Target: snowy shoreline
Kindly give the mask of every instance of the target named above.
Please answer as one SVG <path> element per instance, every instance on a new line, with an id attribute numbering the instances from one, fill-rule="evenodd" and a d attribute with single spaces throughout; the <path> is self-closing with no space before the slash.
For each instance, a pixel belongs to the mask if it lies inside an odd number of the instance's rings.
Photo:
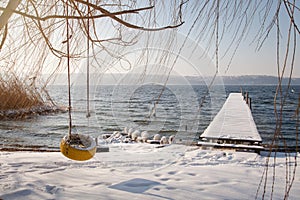
<path id="1" fill-rule="evenodd" d="M 88 161 L 83 162 L 71 161 L 58 152 L 0 152 L 1 179 L 0 186 L 0 199 L 118 199 L 246 199 L 254 199 L 265 167 L 267 157 L 253 153 L 237 152 L 214 150 L 201 150 L 197 147 L 173 144 L 158 149 L 156 145 L 135 143 L 137 144 L 109 144 L 109 152 L 96 153 L 95 157 Z M 276 158 L 276 175 L 273 199 L 283 199 L 285 187 L 286 158 L 282 155 Z M 300 182 L 299 171 L 297 167 L 296 176 L 290 194 L 290 199 L 297 199 L 300 194 Z M 274 158 L 271 157 L 265 198 L 269 199 L 271 190 L 272 168 Z M 263 186 L 259 191 L 257 199 L 261 199 L 263 192 Z M 298 153 L 297 158 L 298 167 L 300 158 Z M 294 167 L 292 162 L 289 167 Z"/>

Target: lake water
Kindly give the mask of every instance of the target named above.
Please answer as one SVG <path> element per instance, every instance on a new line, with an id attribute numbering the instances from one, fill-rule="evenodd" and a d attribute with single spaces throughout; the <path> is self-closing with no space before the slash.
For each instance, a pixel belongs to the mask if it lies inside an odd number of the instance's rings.
<path id="1" fill-rule="evenodd" d="M 214 86 L 207 95 L 207 87 L 202 85 L 195 85 L 191 86 L 183 85 L 170 85 L 162 93 L 162 87 L 154 84 L 140 86 L 111 86 L 105 85 L 91 88 L 90 103 L 91 117 L 86 119 L 86 106 L 87 102 L 85 93 L 86 89 L 82 86 L 73 86 L 72 91 L 72 100 L 73 104 L 72 121 L 74 126 L 73 131 L 80 133 L 89 134 L 95 137 L 118 130 L 122 130 L 126 127 L 140 130 L 141 131 L 147 130 L 151 136 L 157 133 L 165 136 L 176 135 L 177 140 L 187 144 L 197 141 L 199 137 L 222 106 L 227 96 L 231 92 L 240 92 L 241 86 Z M 0 146 L 4 147 L 35 146 L 45 148 L 58 148 L 62 137 L 68 133 L 68 113 L 54 114 L 34 117 L 29 119 L 17 120 L 0 121 Z M 274 97 L 277 86 L 242 86 L 243 91 L 248 91 L 252 100 L 252 113 L 259 132 L 265 144 L 271 142 L 276 128 L 276 123 L 274 109 Z M 283 110 L 281 132 L 283 137 L 286 141 L 288 146 L 295 149 L 296 141 L 296 131 L 297 123 L 296 112 L 300 90 L 300 86 L 293 86 L 289 91 Z M 66 86 L 51 86 L 48 90 L 57 104 L 66 106 L 68 99 Z M 279 103 L 277 107 L 279 110 Z"/>

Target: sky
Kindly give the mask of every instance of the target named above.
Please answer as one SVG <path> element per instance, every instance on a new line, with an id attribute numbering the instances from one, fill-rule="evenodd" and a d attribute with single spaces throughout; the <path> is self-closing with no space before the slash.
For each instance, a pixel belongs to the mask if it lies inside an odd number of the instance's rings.
<path id="1" fill-rule="evenodd" d="M 183 11 L 187 15 L 183 20 L 185 23 L 177 29 L 176 35 L 173 40 L 170 35 L 172 35 L 172 30 L 167 30 L 153 33 L 151 31 L 151 40 L 150 45 L 148 39 L 149 33 L 141 34 L 137 44 L 127 48 L 124 54 L 127 59 L 136 63 L 137 57 L 146 46 L 152 48 L 149 52 L 169 51 L 171 60 L 167 63 L 159 63 L 161 67 L 172 68 L 173 59 L 177 59 L 173 70 L 175 74 L 197 76 L 213 75 L 216 71 L 215 62 L 215 45 L 214 36 L 210 42 L 210 36 L 215 34 L 210 30 L 201 34 L 201 27 L 203 27 L 204 21 L 208 18 L 205 14 L 200 17 L 192 32 L 189 35 L 189 29 L 192 25 L 198 10 L 192 6 L 200 8 L 204 4 L 196 1 Z M 277 76 L 278 72 L 277 64 L 276 37 L 276 26 L 274 26 L 260 49 L 257 49 L 258 41 L 257 35 L 262 24 L 263 13 L 263 3 L 261 10 L 257 11 L 251 26 L 247 29 L 247 33 L 241 42 L 235 54 L 234 52 L 236 41 L 227 54 L 226 52 L 228 47 L 236 30 L 225 30 L 219 49 L 219 67 L 218 69 L 219 75 L 226 76 L 255 75 L 264 75 Z M 281 31 L 280 36 L 280 71 L 281 71 L 285 53 L 287 33 L 289 22 L 289 18 L 286 12 L 284 5 L 282 5 L 280 15 L 280 27 Z M 265 27 L 269 26 L 277 6 L 277 1 L 269 1 L 272 3 L 269 15 L 266 22 Z M 296 57 L 293 73 L 293 77 L 300 77 L 300 56 Z M 107 71 L 111 73 L 128 73 L 128 66 L 125 71 L 121 69 L 120 64 L 117 63 L 113 68 Z M 147 65 L 154 65 L 158 63 L 158 59 L 154 60 L 155 56 L 150 56 Z M 158 18 L 158 23 L 162 24 L 166 24 L 164 13 Z M 300 11 L 296 10 L 296 23 L 300 23 Z M 290 68 L 290 64 L 286 69 L 285 77 L 289 77 Z M 300 55 L 300 51 L 298 47 L 296 55 Z M 209 24 L 210 27 L 214 26 L 212 20 Z M 172 40 L 173 45 L 169 46 L 169 40 Z M 298 33 L 297 38 L 297 43 L 300 42 Z M 181 50 L 181 44 L 186 43 Z M 226 20 L 221 19 L 220 24 Z M 138 63 L 139 67 L 144 64 Z M 219 33 L 223 31 L 221 27 Z M 235 55 L 231 61 L 233 53 Z M 237 28 L 234 25 L 232 29 Z M 175 57 L 180 54 L 178 58 Z"/>
<path id="2" fill-rule="evenodd" d="M 227 48 L 227 44 L 231 44 L 231 37 L 234 33 L 232 30 L 226 31 L 222 40 L 223 46 L 221 43 L 219 50 L 219 73 L 222 75 L 231 75 L 235 76 L 240 75 L 270 75 L 277 76 L 276 49 L 277 44 L 276 39 L 276 27 L 273 27 L 261 49 L 257 50 L 257 34 L 262 22 L 262 17 L 264 13 L 262 11 L 258 11 L 246 36 L 242 41 L 231 63 L 230 67 L 227 67 L 232 54 L 232 48 L 230 53 L 223 57 L 224 54 Z M 282 4 L 280 15 L 280 25 L 281 31 L 280 36 L 281 44 L 280 42 L 281 66 L 282 66 L 286 45 L 287 32 L 289 23 L 289 18 L 283 5 Z M 300 55 L 299 47 L 296 52 L 296 57 L 294 70 L 293 73 L 294 77 L 300 77 L 300 58 L 298 55 Z M 265 27 L 267 27 L 271 21 L 277 6 L 277 1 L 271 1 L 272 5 L 270 13 Z M 300 24 L 300 11 L 296 9 L 296 17 L 295 19 L 296 23 Z M 205 39 L 201 41 L 198 41 L 198 45 L 201 46 L 205 49 L 207 45 Z M 208 54 L 212 59 L 212 62 L 215 63 L 214 56 L 215 52 L 211 50 Z M 190 35 L 191 39 L 197 38 L 197 26 L 194 35 Z M 184 26 L 180 31 L 181 33 L 186 34 L 188 33 Z M 286 70 L 285 76 L 289 76 L 289 66 Z M 299 34 L 297 34 L 297 43 L 300 42 Z M 300 1 L 297 1 L 298 9 L 300 6 Z"/>
<path id="3" fill-rule="evenodd" d="M 210 35 L 215 35 L 211 30 L 205 33 L 201 33 L 201 26 L 203 26 L 203 21 L 209 19 L 207 13 L 201 16 L 192 32 L 188 35 L 188 30 L 191 27 L 197 13 L 203 4 L 203 2 L 190 0 L 189 5 L 183 12 L 186 16 L 182 21 L 186 22 L 175 31 L 176 37 L 169 36 L 175 33 L 171 30 L 161 31 L 155 33 L 151 32 L 151 41 L 148 40 L 149 32 L 140 33 L 137 44 L 124 48 L 123 56 L 139 67 L 161 65 L 160 68 L 165 68 L 166 73 L 171 69 L 175 58 L 176 62 L 173 69 L 175 74 L 198 76 L 213 75 L 216 70 L 215 63 L 216 63 L 214 49 L 215 45 L 214 36 L 210 42 Z M 260 26 L 261 26 L 263 13 L 262 11 L 258 11 L 254 20 L 245 37 L 240 44 L 232 61 L 230 62 L 235 46 L 231 47 L 229 52 L 225 54 L 228 46 L 231 42 L 235 27 L 224 32 L 219 50 L 219 75 L 233 76 L 244 75 L 268 75 L 277 76 L 276 51 L 276 30 L 274 26 L 259 52 L 256 48 L 257 44 L 255 39 Z M 98 57 L 102 66 L 112 67 L 108 70 L 101 70 L 110 73 L 127 73 L 132 69 L 126 65 L 126 60 L 118 61 L 117 58 L 112 58 L 102 52 L 98 49 L 100 53 Z M 176 1 L 164 2 L 158 1 L 157 20 L 158 28 L 166 25 L 170 25 L 170 18 L 166 17 L 170 14 L 172 5 L 167 5 Z M 281 14 L 280 12 L 281 41 L 280 45 L 281 57 L 282 62 L 286 43 L 287 31 L 289 20 L 283 5 Z M 113 33 L 110 28 L 111 22 L 100 20 L 99 29 L 103 38 L 109 38 Z M 47 62 L 45 62 L 45 69 L 49 68 L 50 70 L 43 70 L 44 73 L 49 74 L 58 63 L 47 57 Z M 78 72 L 85 71 L 86 60 L 83 59 L 78 61 L 74 59 L 73 63 Z M 297 56 L 295 62 L 293 77 L 300 77 L 300 57 Z M 150 48 L 149 59 L 141 63 L 138 61 L 144 52 L 145 48 Z M 268 26 L 275 9 L 276 9 L 276 1 L 269 1 L 273 4 L 265 27 Z M 60 45 L 63 40 L 64 32 L 58 30 L 55 42 Z M 167 62 L 161 61 L 157 54 L 164 54 L 169 53 L 170 58 Z M 135 37 L 131 30 L 126 30 L 123 36 L 127 37 L 129 41 Z M 131 22 L 136 23 L 144 23 L 147 19 L 141 19 L 135 14 Z M 300 11 L 296 10 L 296 23 L 300 24 Z M 85 50 L 85 46 L 78 48 L 77 44 L 72 47 L 83 53 Z M 182 50 L 180 45 L 184 42 L 187 35 L 189 36 Z M 25 64 L 30 67 L 37 65 L 32 62 Z M 209 24 L 209 28 L 215 26 L 212 19 Z M 21 63 L 15 66 L 24 72 L 24 67 L 20 69 L 19 65 L 25 65 Z M 300 51 L 298 47 L 296 55 L 300 55 Z M 140 14 L 146 13 L 151 11 L 141 11 Z M 106 47 L 111 48 L 107 43 L 103 43 Z M 299 34 L 297 34 L 297 43 L 299 43 Z M 161 9 L 160 4 L 164 4 L 164 9 Z M 300 6 L 300 1 L 297 1 L 298 9 Z M 37 58 L 34 63 L 40 64 Z M 99 63 L 94 63 L 99 69 Z M 143 7 L 143 5 L 137 5 L 137 7 Z M 284 76 L 290 76 L 287 72 Z M 222 9 L 220 13 L 224 13 Z M 221 18 L 221 22 L 225 21 Z M 198 37 L 202 37 L 201 41 Z M 38 45 L 42 45 L 39 41 Z M 31 50 L 27 50 L 30 54 Z M 32 59 L 36 59 L 33 55 Z M 23 59 L 17 58 L 19 61 Z M 288 67 L 285 71 L 289 71 Z M 16 63 L 16 60 L 11 61 Z M 207 51 L 208 45 L 210 47 Z M 229 62 L 231 64 L 228 68 Z"/>
<path id="4" fill-rule="evenodd" d="M 250 44 L 249 40 L 241 44 L 241 45 L 236 55 L 233 60 L 232 64 L 229 68 L 226 74 L 226 70 L 227 66 L 221 66 L 221 73 L 224 73 L 224 75 L 270 75 L 277 76 L 277 66 L 276 57 L 277 53 L 276 48 L 276 35 L 275 31 L 272 31 L 269 37 L 264 44 L 260 50 L 256 50 L 255 44 Z M 298 56 L 295 62 L 295 67 L 293 73 L 295 77 L 300 77 L 300 57 Z M 282 43 L 281 48 L 281 59 L 283 60 L 285 46 Z M 296 54 L 296 55 L 300 55 L 299 47 Z M 298 44 L 300 41 L 298 35 Z M 288 73 L 285 73 L 285 76 L 288 76 Z M 288 72 L 290 68 L 286 71 Z M 221 62 L 222 64 L 222 59 Z"/>

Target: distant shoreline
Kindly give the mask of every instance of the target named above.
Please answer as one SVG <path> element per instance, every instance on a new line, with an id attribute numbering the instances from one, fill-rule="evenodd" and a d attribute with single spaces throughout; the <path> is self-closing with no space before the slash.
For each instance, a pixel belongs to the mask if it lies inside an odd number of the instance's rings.
<path id="1" fill-rule="evenodd" d="M 241 76 L 218 76 L 215 81 L 215 85 L 274 85 L 278 85 L 278 77 L 274 76 L 260 75 L 243 75 Z M 101 76 L 98 74 L 90 74 L 90 85 L 114 85 L 118 84 L 125 85 L 136 85 L 137 82 L 139 82 L 139 75 L 129 75 L 124 79 L 125 74 L 105 74 Z M 205 77 L 191 76 L 171 76 L 168 81 L 168 85 L 206 85 L 210 83 L 213 78 L 209 76 Z M 156 75 L 154 78 L 150 77 L 140 84 L 146 84 L 150 82 L 154 84 L 163 84 L 166 77 L 165 75 Z M 86 76 L 83 74 L 72 74 L 72 82 L 76 85 L 86 85 Z M 67 85 L 66 80 L 65 74 L 58 74 L 54 83 L 48 85 Z M 291 85 L 300 85 L 300 78 L 291 78 Z M 289 77 L 284 77 L 281 85 L 288 85 L 289 81 Z"/>

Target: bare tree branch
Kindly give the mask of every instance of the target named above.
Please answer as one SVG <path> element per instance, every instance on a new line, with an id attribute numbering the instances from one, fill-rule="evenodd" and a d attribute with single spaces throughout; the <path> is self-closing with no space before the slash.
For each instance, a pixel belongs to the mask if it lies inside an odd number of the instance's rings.
<path id="1" fill-rule="evenodd" d="M 93 15 L 85 16 L 82 15 L 78 16 L 72 15 L 68 16 L 62 15 L 51 15 L 42 17 L 38 16 L 30 15 L 30 14 L 15 10 L 14 13 L 33 19 L 44 21 L 51 19 L 84 19 L 96 19 L 105 17 L 109 17 L 114 16 L 128 14 L 137 14 L 138 12 L 139 11 L 151 9 L 154 7 L 152 5 L 151 7 L 147 7 L 143 8 L 128 10 L 123 10 L 118 12 L 114 12 L 109 14 Z M 1 7 L 0 6 L 0 10 L 5 10 L 5 8 Z"/>
<path id="2" fill-rule="evenodd" d="M 82 0 L 73 0 L 75 1 L 89 6 L 97 10 L 98 10 L 104 14 L 105 14 L 111 18 L 112 19 L 129 28 L 142 30 L 145 31 L 158 31 L 172 28 L 176 28 L 182 25 L 185 22 L 182 22 L 176 25 L 172 25 L 159 28 L 147 28 L 135 25 L 125 21 L 119 18 L 100 6 L 95 5 Z M 149 10 L 152 7 L 148 7 Z"/>
<path id="3" fill-rule="evenodd" d="M 285 1 L 283 1 L 287 12 L 290 18 L 292 23 L 293 23 L 293 25 L 297 31 L 299 35 L 300 33 L 300 31 L 296 23 L 295 22 L 294 16 L 293 13 L 288 6 L 291 5 L 292 5 L 293 8 L 292 9 L 296 8 L 298 7 L 294 6 L 295 5 L 291 3 L 284 0 Z"/>
<path id="4" fill-rule="evenodd" d="M 3 35 L 0 46 L 0 52 L 4 44 L 5 40 L 7 36 L 8 30 L 8 26 L 6 23 L 4 30 Z"/>

